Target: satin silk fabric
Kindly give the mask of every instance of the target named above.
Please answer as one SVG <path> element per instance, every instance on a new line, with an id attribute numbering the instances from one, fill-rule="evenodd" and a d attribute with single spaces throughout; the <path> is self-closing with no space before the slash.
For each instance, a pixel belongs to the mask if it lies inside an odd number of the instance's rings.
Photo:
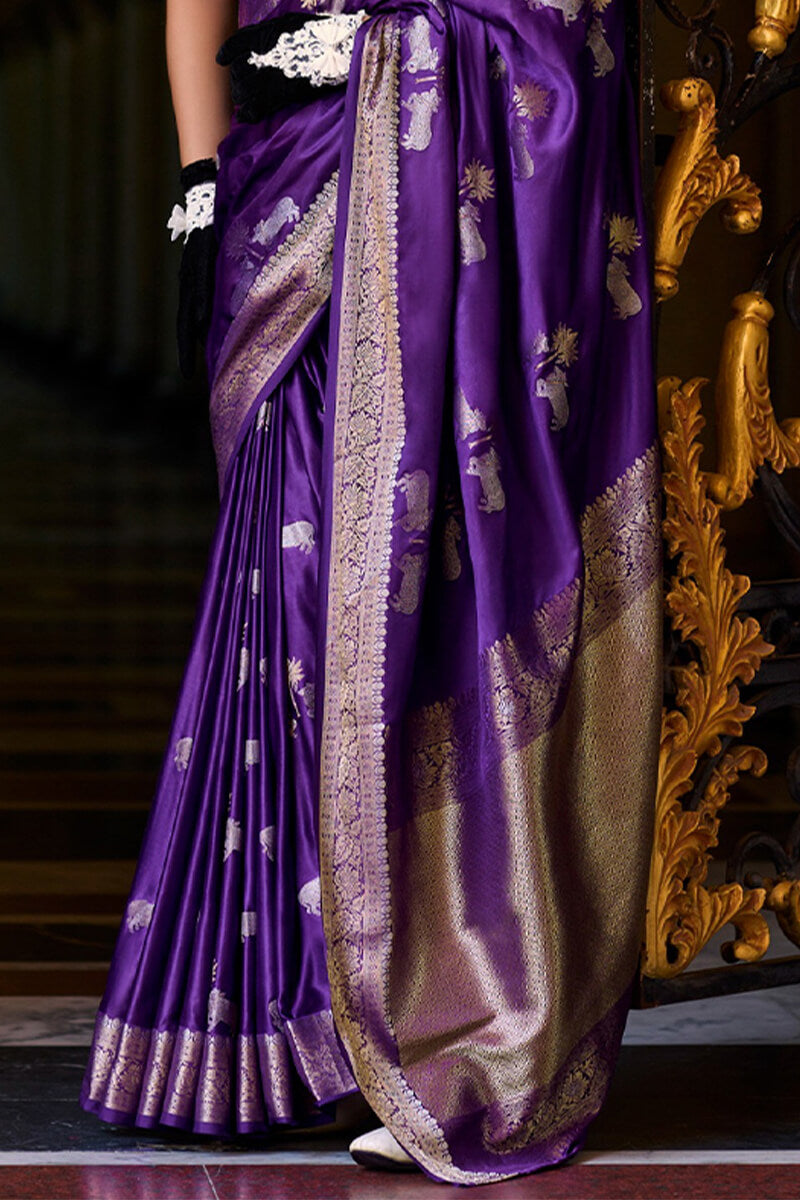
<path id="1" fill-rule="evenodd" d="M 377 0 L 357 37 L 348 88 L 250 127 L 236 125 L 221 146 L 216 223 L 221 245 L 208 362 L 223 507 L 194 647 L 140 865 L 100 1015 L 83 1103 L 108 1119 L 240 1133 L 298 1119 L 358 1085 L 381 1118 L 431 1177 L 470 1185 L 557 1163 L 575 1152 L 604 1098 L 619 1043 L 639 947 L 650 842 L 659 699 L 660 586 L 648 276 L 620 1 Z M 307 7 L 263 2 L 240 7 L 242 24 Z M 263 585 L 256 598 L 246 587 L 257 560 Z"/>
<path id="2" fill-rule="evenodd" d="M 348 92 L 333 284 L 323 492 L 325 633 L 320 753 L 321 880 L 333 1010 L 358 1083 L 382 1120 L 430 1175 L 449 1182 L 480 1183 L 559 1162 L 576 1151 L 605 1094 L 624 1021 L 625 996 L 637 962 L 650 846 L 658 718 L 660 609 L 656 459 L 646 275 L 629 93 L 622 71 L 622 13 L 603 11 L 605 53 L 576 14 L 511 6 L 378 3 L 363 33 Z"/>

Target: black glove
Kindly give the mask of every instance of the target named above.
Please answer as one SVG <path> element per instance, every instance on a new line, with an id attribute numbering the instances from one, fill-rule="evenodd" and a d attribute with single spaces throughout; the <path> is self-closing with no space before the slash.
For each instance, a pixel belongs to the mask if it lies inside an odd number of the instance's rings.
<path id="1" fill-rule="evenodd" d="M 217 167 L 214 158 L 194 161 L 182 169 L 180 178 L 186 197 L 186 210 L 176 204 L 168 224 L 174 241 L 183 233 L 185 238 L 179 273 L 179 293 L 177 319 L 178 360 L 181 372 L 188 380 L 194 375 L 197 342 L 205 344 L 210 321 L 214 290 L 216 258 L 218 249 L 213 220 Z"/>
<path id="2" fill-rule="evenodd" d="M 296 31 L 310 22 L 326 18 L 322 15 L 309 15 L 300 13 L 265 19 L 258 23 L 242 27 L 223 43 L 216 56 L 217 64 L 230 67 L 231 90 L 238 120 L 248 123 L 257 123 L 273 112 L 289 104 L 302 103 L 337 90 L 341 84 L 313 86 L 304 77 L 290 78 L 277 68 L 256 66 L 247 61 L 252 53 L 265 54 L 273 48 L 282 34 Z"/>

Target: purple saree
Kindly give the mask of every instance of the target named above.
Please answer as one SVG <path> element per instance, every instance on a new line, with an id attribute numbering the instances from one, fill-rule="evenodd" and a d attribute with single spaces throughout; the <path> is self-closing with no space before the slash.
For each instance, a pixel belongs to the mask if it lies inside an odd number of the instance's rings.
<path id="1" fill-rule="evenodd" d="M 616 1056 L 638 954 L 649 856 L 660 694 L 660 599 L 657 482 L 647 277 L 629 85 L 623 69 L 623 0 L 375 0 L 357 34 L 347 89 L 233 131 L 222 144 L 216 220 L 221 246 L 209 356 L 212 424 L 222 483 L 222 509 L 186 680 L 87 1068 L 82 1103 L 107 1120 L 229 1134 L 324 1118 L 326 1104 L 356 1087 L 424 1170 L 437 1179 L 470 1185 L 534 1170 L 573 1154 L 602 1103 Z M 307 3 L 251 0 L 242 21 L 309 8 Z"/>

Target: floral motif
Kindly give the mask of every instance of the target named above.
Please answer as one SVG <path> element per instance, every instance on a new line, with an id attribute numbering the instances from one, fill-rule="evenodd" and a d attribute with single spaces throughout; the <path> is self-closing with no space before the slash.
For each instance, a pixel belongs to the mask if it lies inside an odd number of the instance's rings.
<path id="1" fill-rule="evenodd" d="M 495 195 L 494 170 L 482 163 L 479 159 L 475 158 L 465 167 L 460 186 L 460 195 L 465 195 L 482 203 Z"/>
<path id="2" fill-rule="evenodd" d="M 551 354 L 544 362 L 554 361 L 565 367 L 571 366 L 578 359 L 578 332 L 560 323 L 556 328 L 551 339 Z"/>
<path id="3" fill-rule="evenodd" d="M 327 15 L 318 20 L 304 24 L 299 30 L 282 34 L 273 48 L 265 54 L 251 53 L 247 62 L 258 68 L 275 68 L 290 78 L 302 77 L 308 79 L 313 86 L 319 87 L 345 82 L 348 76 L 356 32 L 366 17 L 365 11 L 352 14 Z"/>
<path id="4" fill-rule="evenodd" d="M 611 250 L 624 254 L 631 253 L 641 245 L 641 238 L 634 219 L 614 212 L 608 219 L 609 235 L 609 245 Z"/>
<path id="5" fill-rule="evenodd" d="M 543 118 L 549 115 L 551 102 L 551 93 L 542 85 L 531 79 L 525 79 L 514 86 L 513 97 L 514 106 L 520 117 L 532 121 Z"/>

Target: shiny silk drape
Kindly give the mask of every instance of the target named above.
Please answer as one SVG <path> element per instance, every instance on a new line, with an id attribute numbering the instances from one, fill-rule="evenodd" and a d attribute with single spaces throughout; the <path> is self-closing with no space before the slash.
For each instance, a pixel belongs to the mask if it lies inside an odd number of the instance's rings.
<path id="1" fill-rule="evenodd" d="M 283 631 L 258 616 L 234 634 L 252 661 L 268 656 L 284 690 L 250 704 L 234 743 L 252 746 L 252 704 L 280 714 L 262 729 L 255 786 L 272 790 L 286 816 L 244 815 L 244 842 L 305 812 L 300 866 L 296 844 L 284 840 L 275 865 L 291 898 L 318 859 L 319 931 L 257 889 L 248 908 L 258 956 L 249 970 L 268 963 L 242 996 L 243 960 L 227 954 L 224 983 L 215 984 L 232 1006 L 203 1034 L 245 1048 L 220 1050 L 225 1099 L 207 1127 L 197 1120 L 198 1098 L 209 1075 L 197 1060 L 182 1121 L 195 1127 L 261 1128 L 276 1116 L 264 1039 L 283 1037 L 287 1057 L 317 1105 L 354 1087 L 432 1177 L 469 1185 L 562 1161 L 579 1146 L 591 1118 L 600 1110 L 624 1025 L 627 994 L 636 967 L 650 845 L 659 704 L 660 569 L 646 250 L 629 83 L 624 68 L 623 0 L 375 0 L 359 33 L 344 93 L 235 129 L 222 145 L 217 222 L 222 245 L 208 363 L 212 377 L 211 417 L 223 491 L 223 523 L 231 510 L 266 526 L 257 569 L 282 581 L 264 599 Z M 118 1069 L 113 1037 L 134 1024 L 126 999 L 123 932 L 100 1021 L 119 1022 L 96 1059 L 93 1110 L 119 1111 L 106 1101 L 109 1077 Z M 147 1012 L 134 1027 L 172 1036 L 176 1026 L 205 1031 L 200 975 L 193 983 L 197 1013 Z M 294 1029 L 317 1029 L 331 1065 L 328 1086 L 304 1074 Z M 273 498 L 253 500 L 254 441 L 265 412 L 273 414 L 263 470 L 283 479 Z M 196 728 L 203 705 L 187 701 L 174 736 L 192 737 L 190 770 L 219 731 Z M 139 1088 L 152 1086 L 152 1113 L 169 1104 L 173 1049 L 156 1079 L 141 1052 Z M 294 953 L 307 964 L 291 1000 L 284 988 L 271 1025 L 265 1007 Z M 163 861 L 133 891 L 151 905 L 146 934 L 155 942 Z M 276 432 L 306 401 L 310 415 L 288 464 L 286 439 Z M 301 3 L 246 3 L 243 21 L 301 9 Z M 257 1092 L 262 1114 L 248 1123 L 240 1095 Z M 281 563 L 305 553 L 305 574 L 294 579 Z M 177 899 L 163 916 L 167 927 L 181 926 Z"/>

